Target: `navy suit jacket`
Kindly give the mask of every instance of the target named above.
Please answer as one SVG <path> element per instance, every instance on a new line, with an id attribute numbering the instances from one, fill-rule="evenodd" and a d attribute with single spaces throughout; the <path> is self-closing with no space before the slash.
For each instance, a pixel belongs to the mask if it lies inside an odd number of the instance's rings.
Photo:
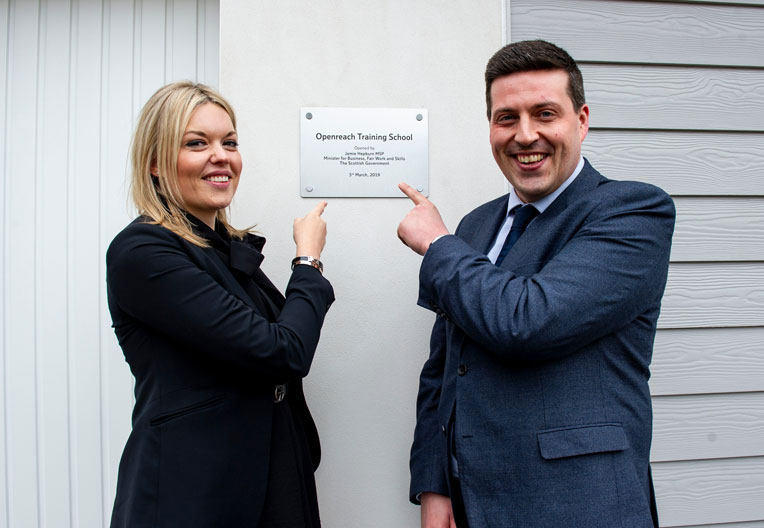
<path id="1" fill-rule="evenodd" d="M 166 527 L 256 526 L 263 507 L 270 455 L 274 384 L 290 381 L 286 401 L 306 435 L 315 468 L 321 454 L 317 432 L 303 396 L 301 381 L 310 368 L 325 314 L 334 299 L 332 287 L 319 271 L 309 266 L 296 266 L 283 297 L 260 270 L 264 239 L 250 234 L 242 241 L 231 241 L 227 263 L 217 252 L 213 232 L 213 247 L 203 248 L 189 243 L 168 230 L 139 218 L 117 235 L 107 251 L 107 292 L 114 329 L 136 381 L 133 427 L 120 462 L 116 497 L 111 523 L 113 527 Z M 262 299 L 253 299 L 244 288 L 253 279 L 280 311 L 277 322 L 269 322 Z M 211 231 L 192 217 L 196 232 Z"/>
<path id="2" fill-rule="evenodd" d="M 649 470 L 652 418 L 648 378 L 657 319 L 666 281 L 675 215 L 672 199 L 660 189 L 643 183 L 610 181 L 602 176 L 588 162 L 573 183 L 527 228 L 499 268 L 485 257 L 507 212 L 507 196 L 486 203 L 464 217 L 454 236 L 442 237 L 427 250 L 421 266 L 419 304 L 438 313 L 431 337 L 431 352 L 421 374 L 417 408 L 417 422 L 411 454 L 411 500 L 426 491 L 448 494 L 446 431 L 453 411 L 455 448 L 467 517 L 472 527 L 573 528 L 653 527 L 652 492 Z"/>

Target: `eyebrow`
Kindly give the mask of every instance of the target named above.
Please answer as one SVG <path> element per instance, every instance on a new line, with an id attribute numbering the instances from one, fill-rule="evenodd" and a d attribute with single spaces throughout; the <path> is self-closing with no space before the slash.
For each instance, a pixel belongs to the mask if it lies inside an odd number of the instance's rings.
<path id="1" fill-rule="evenodd" d="M 543 101 L 533 105 L 530 109 L 537 109 L 550 106 L 558 108 L 563 106 L 558 103 L 554 101 L 548 100 Z M 507 106 L 495 109 L 496 112 L 503 111 L 516 111 L 516 109 L 512 107 Z"/>
<path id="2" fill-rule="evenodd" d="M 552 101 L 546 100 L 532 106 L 530 110 L 538 110 L 542 108 L 551 107 L 558 109 L 563 107 L 559 103 Z M 499 113 L 504 112 L 516 112 L 517 110 L 512 107 L 500 107 L 502 108 L 497 108 L 492 111 L 492 116 Z"/>
<path id="3" fill-rule="evenodd" d="M 188 131 L 184 132 L 184 136 L 188 134 L 194 134 L 199 135 L 204 137 L 208 137 L 206 133 L 202 131 L 190 130 L 186 130 Z M 237 135 L 237 132 L 234 130 L 232 130 L 227 133 L 226 133 L 224 137 L 228 137 L 233 135 Z"/>

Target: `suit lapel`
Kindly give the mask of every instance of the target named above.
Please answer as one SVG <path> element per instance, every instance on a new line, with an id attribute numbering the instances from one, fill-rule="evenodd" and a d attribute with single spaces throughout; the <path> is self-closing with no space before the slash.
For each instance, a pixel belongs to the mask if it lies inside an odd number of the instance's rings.
<path id="1" fill-rule="evenodd" d="M 504 269 L 511 268 L 525 261 L 526 254 L 539 243 L 540 239 L 552 231 L 553 226 L 559 219 L 559 215 L 571 204 L 575 204 L 579 198 L 589 193 L 605 179 L 585 159 L 585 164 L 581 172 L 571 184 L 554 201 L 545 211 L 530 223 L 523 234 L 517 241 L 510 251 L 500 267 Z"/>
<path id="2" fill-rule="evenodd" d="M 494 205 L 486 210 L 475 222 L 470 224 L 470 227 L 460 231 L 459 236 L 478 251 L 487 254 L 491 248 L 498 232 L 507 214 L 508 194 L 494 201 Z"/>

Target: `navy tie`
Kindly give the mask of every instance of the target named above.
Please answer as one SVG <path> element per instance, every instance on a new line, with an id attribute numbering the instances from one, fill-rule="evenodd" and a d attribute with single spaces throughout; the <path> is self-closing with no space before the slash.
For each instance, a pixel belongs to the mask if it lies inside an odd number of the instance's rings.
<path id="1" fill-rule="evenodd" d="M 532 205 L 526 204 L 515 209 L 515 213 L 511 228 L 506 238 L 503 246 L 496 260 L 496 266 L 500 266 L 511 248 L 519 238 L 525 230 L 527 226 L 539 213 L 537 209 Z"/>

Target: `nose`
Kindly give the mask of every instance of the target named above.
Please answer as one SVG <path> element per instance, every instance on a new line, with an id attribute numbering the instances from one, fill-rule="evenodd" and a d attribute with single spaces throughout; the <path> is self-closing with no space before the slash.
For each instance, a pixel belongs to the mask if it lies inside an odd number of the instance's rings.
<path id="1" fill-rule="evenodd" d="M 532 120 L 526 116 L 522 116 L 518 121 L 514 139 L 519 144 L 526 146 L 530 145 L 538 139 L 538 134 Z"/>
<path id="2" fill-rule="evenodd" d="M 212 144 L 212 151 L 210 161 L 215 164 L 228 163 L 229 161 L 229 153 L 224 147 L 222 143 L 216 143 L 218 142 Z"/>

